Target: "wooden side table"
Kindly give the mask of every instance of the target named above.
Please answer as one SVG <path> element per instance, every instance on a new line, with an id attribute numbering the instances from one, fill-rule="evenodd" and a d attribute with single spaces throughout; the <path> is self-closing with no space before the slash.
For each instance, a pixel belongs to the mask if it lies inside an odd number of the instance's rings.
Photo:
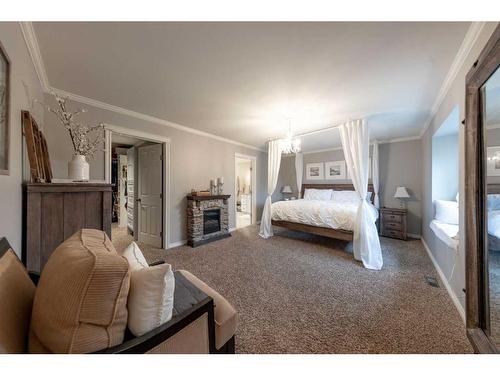
<path id="1" fill-rule="evenodd" d="M 385 207 L 380 209 L 380 233 L 382 236 L 404 240 L 408 239 L 407 238 L 407 210 L 398 208 L 387 208 Z"/>

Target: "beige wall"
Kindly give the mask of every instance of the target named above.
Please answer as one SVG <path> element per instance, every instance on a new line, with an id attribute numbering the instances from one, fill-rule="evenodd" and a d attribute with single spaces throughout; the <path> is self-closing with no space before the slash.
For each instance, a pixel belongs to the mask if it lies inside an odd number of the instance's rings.
<path id="1" fill-rule="evenodd" d="M 21 255 L 22 233 L 22 141 L 21 110 L 30 108 L 29 101 L 23 83 L 27 85 L 31 96 L 43 102 L 43 94 L 20 28 L 19 23 L 9 22 L 0 22 L 0 42 L 9 58 L 11 65 L 10 121 L 10 148 L 9 152 L 10 166 L 10 176 L 0 175 L 0 237 L 6 237 L 18 255 Z M 34 112 L 34 116 L 38 123 L 42 123 L 42 116 L 41 106 L 37 106 Z"/>
<path id="2" fill-rule="evenodd" d="M 408 214 L 408 232 L 417 235 L 421 234 L 421 222 L 422 216 L 421 207 L 422 191 L 421 176 L 422 170 L 421 165 L 422 153 L 420 140 L 382 144 L 379 145 L 379 174 L 380 178 L 379 193 L 381 207 L 399 207 L 399 201 L 393 197 L 397 186 L 406 186 L 413 197 L 407 202 Z M 304 160 L 303 183 L 323 183 L 327 184 L 338 183 L 351 183 L 351 180 L 321 180 L 307 181 L 305 173 L 306 164 L 311 163 L 331 161 L 345 160 L 342 149 L 323 152 L 304 154 Z M 283 185 L 290 185 L 297 196 L 296 176 L 295 172 L 294 157 L 283 157 L 278 183 L 277 190 L 280 191 Z M 273 200 L 281 198 L 281 194 L 275 192 Z"/>
<path id="3" fill-rule="evenodd" d="M 462 306 L 465 306 L 465 295 L 462 290 L 465 286 L 465 269 L 464 232 L 461 226 L 460 235 L 460 247 L 453 279 L 450 278 L 455 258 L 454 252 L 444 245 L 430 230 L 429 225 L 434 215 L 434 209 L 432 199 L 432 136 L 446 119 L 456 105 L 459 105 L 461 121 L 465 116 L 465 77 L 490 37 L 498 23 L 486 23 L 475 44 L 467 57 L 465 62 L 457 74 L 437 112 L 422 138 L 423 159 L 422 163 L 423 189 L 423 211 L 422 232 L 424 240 L 442 271 L 450 283 L 452 289 Z M 459 132 L 459 152 L 460 170 L 459 174 L 460 210 L 460 223 L 464 222 L 463 198 L 464 194 L 464 130 L 461 125 Z"/>
<path id="4" fill-rule="evenodd" d="M 141 120 L 106 110 L 77 103 L 70 103 L 71 106 L 88 108 L 88 112 L 83 115 L 81 119 L 90 124 L 96 124 L 102 122 L 170 138 L 170 180 L 170 229 L 171 237 L 167 242 L 174 244 L 186 239 L 186 195 L 193 189 L 205 189 L 209 188 L 210 179 L 221 177 L 225 179 L 224 191 L 232 195 L 230 199 L 230 229 L 235 227 L 235 199 L 234 195 L 235 153 L 257 156 L 257 218 L 260 219 L 261 214 L 266 195 L 267 177 L 267 153 L 228 143 L 211 138 L 190 133 L 160 124 Z M 72 150 L 68 134 L 50 113 L 45 114 L 45 123 L 48 145 L 55 178 L 67 178 L 67 163 L 72 154 Z M 90 163 L 90 179 L 104 180 L 104 153 L 100 151 Z M 46 104 L 55 105 L 55 100 L 49 95 L 45 95 Z"/>

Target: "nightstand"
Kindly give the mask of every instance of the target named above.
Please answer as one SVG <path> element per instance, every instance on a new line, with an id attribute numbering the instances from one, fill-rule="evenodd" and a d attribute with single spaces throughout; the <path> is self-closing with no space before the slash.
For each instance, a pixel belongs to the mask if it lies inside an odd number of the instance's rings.
<path id="1" fill-rule="evenodd" d="M 385 207 L 380 209 L 380 233 L 382 236 L 405 240 L 407 239 L 407 209 L 391 208 L 387 208 Z"/>

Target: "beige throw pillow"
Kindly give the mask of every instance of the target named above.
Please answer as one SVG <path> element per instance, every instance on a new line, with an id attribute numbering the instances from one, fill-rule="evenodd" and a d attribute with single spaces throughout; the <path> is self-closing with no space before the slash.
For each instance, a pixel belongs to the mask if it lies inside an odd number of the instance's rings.
<path id="1" fill-rule="evenodd" d="M 0 259 L 0 353 L 27 353 L 27 343 L 33 299 L 35 291 L 35 286 L 29 277 L 27 272 L 24 266 L 13 251 L 10 248 Z"/>
<path id="2" fill-rule="evenodd" d="M 127 305 L 129 314 L 128 319 L 128 329 L 136 336 L 140 336 L 156 328 L 170 320 L 172 315 L 175 285 L 175 279 L 170 264 L 165 264 L 149 267 L 141 251 L 134 241 L 124 250 L 123 255 L 128 260 L 131 271 L 131 282 Z"/>
<path id="3" fill-rule="evenodd" d="M 127 311 L 126 307 L 130 278 L 129 268 L 127 260 L 118 254 L 106 234 L 98 230 L 83 229 L 62 243 L 51 255 L 43 270 L 35 295 L 33 306 L 30 331 L 29 348 L 30 352 L 72 353 L 83 353 L 92 352 L 120 344 L 123 340 L 127 321 Z"/>

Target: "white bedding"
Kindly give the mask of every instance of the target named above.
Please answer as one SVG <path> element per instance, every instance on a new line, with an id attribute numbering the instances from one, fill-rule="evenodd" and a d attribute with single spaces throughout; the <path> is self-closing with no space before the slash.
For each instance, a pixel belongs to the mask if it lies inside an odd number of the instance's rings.
<path id="1" fill-rule="evenodd" d="M 333 201 L 321 201 L 298 199 L 300 200 L 279 201 L 272 204 L 272 220 L 286 221 L 315 226 L 329 228 L 347 230 L 352 231 L 354 227 L 354 223 L 358 206 L 358 203 L 340 203 Z M 376 221 L 378 213 L 374 215 Z M 377 212 L 375 208 L 373 212 Z"/>
<path id="2" fill-rule="evenodd" d="M 449 247 L 457 251 L 459 244 L 458 234 L 459 230 L 459 225 L 445 223 L 435 219 L 430 222 L 430 227 L 438 238 L 442 241 Z"/>

